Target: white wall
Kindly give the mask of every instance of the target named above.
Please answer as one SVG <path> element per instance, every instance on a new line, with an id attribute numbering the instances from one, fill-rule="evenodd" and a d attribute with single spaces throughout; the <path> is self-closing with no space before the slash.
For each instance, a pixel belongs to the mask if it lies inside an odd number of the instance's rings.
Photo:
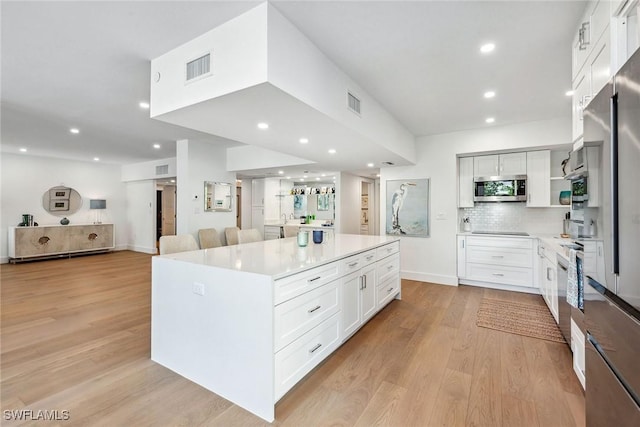
<path id="1" fill-rule="evenodd" d="M 127 235 L 128 249 L 135 251 L 156 254 L 156 234 L 154 226 L 156 225 L 156 184 L 154 180 L 144 180 L 142 181 L 135 181 L 126 183 L 126 194 L 127 218 L 126 231 Z"/>
<path id="2" fill-rule="evenodd" d="M 253 9 L 176 48 L 151 61 L 151 118 L 177 109 L 255 85 L 265 81 L 267 76 L 267 22 L 265 18 L 267 6 L 266 2 Z M 200 57 L 211 51 L 211 76 L 184 84 L 186 63 Z M 155 82 L 154 76 L 157 71 L 161 74 L 160 81 Z"/>
<path id="3" fill-rule="evenodd" d="M 303 34 L 273 6 L 269 4 L 268 15 L 268 82 L 358 133 L 367 137 L 381 146 L 413 163 L 415 156 L 415 137 L 372 97 L 328 58 Z M 347 89 L 361 100 L 361 115 L 357 115 L 346 108 Z"/>
<path id="4" fill-rule="evenodd" d="M 176 157 L 172 158 L 162 159 L 152 161 L 130 164 L 122 166 L 122 181 L 148 180 L 153 179 L 171 178 L 176 176 Z M 169 171 L 165 174 L 156 175 L 156 167 L 166 165 L 168 170 Z"/>
<path id="5" fill-rule="evenodd" d="M 243 146 L 231 147 L 227 149 L 227 170 L 232 171 L 236 171 L 271 168 L 310 164 L 316 163 L 312 161 L 256 146 L 245 145 Z"/>
<path id="6" fill-rule="evenodd" d="M 380 233 L 385 234 L 386 202 L 386 180 L 430 178 L 430 228 L 430 238 L 401 237 L 401 273 L 403 278 L 446 284 L 457 284 L 456 267 L 456 247 L 455 236 L 458 231 L 457 212 L 457 170 L 456 155 L 461 154 L 514 149 L 545 148 L 566 144 L 571 141 L 571 122 L 569 117 L 563 118 L 505 126 L 495 126 L 483 129 L 420 137 L 417 146 L 417 164 L 413 166 L 388 168 L 381 169 Z M 444 214 L 445 219 L 436 221 L 435 217 L 439 213 Z"/>
<path id="7" fill-rule="evenodd" d="M 241 199 L 242 206 L 241 217 L 241 229 L 247 229 L 252 228 L 252 179 L 243 179 L 241 184 L 242 188 Z"/>
<path id="8" fill-rule="evenodd" d="M 338 220 L 336 229 L 338 233 L 353 234 L 360 234 L 360 230 L 361 184 L 362 178 L 358 176 L 345 172 L 339 174 L 340 180 L 336 187 L 336 191 L 339 202 L 336 203 L 336 220 Z"/>
<path id="9" fill-rule="evenodd" d="M 226 171 L 226 149 L 213 143 L 184 140 L 178 140 L 177 145 L 177 217 L 176 230 L 178 234 L 193 234 L 197 241 L 198 230 L 202 228 L 216 228 L 224 241 L 224 227 L 236 227 L 235 210 L 235 187 L 236 177 L 235 173 Z M 229 212 L 204 212 L 204 181 L 224 182 L 232 184 L 233 211 Z"/>
<path id="10" fill-rule="evenodd" d="M 49 214 L 42 206 L 42 196 L 50 187 L 64 185 L 75 189 L 82 196 L 83 204 L 79 211 L 66 217 L 74 224 L 93 223 L 94 215 L 89 209 L 89 199 L 99 198 L 107 200 L 107 208 L 102 215 L 102 222 L 115 224 L 115 241 L 117 249 L 125 249 L 127 244 L 126 229 L 126 195 L 125 186 L 121 181 L 121 166 L 90 162 L 86 162 L 3 153 L 1 160 L 1 182 L 0 233 L 1 237 L 0 260 L 5 263 L 7 259 L 7 226 L 17 226 L 21 221 L 21 215 L 27 213 L 32 214 L 39 225 L 59 225 L 60 217 Z"/>

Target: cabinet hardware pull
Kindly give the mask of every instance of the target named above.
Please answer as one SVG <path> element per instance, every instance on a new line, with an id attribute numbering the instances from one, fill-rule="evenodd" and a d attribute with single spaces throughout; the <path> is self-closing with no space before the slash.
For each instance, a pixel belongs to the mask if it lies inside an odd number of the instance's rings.
<path id="1" fill-rule="evenodd" d="M 387 268 L 388 272 L 389 271 L 392 269 L 393 269 L 394 266 L 393 265 L 389 265 Z"/>
<path id="2" fill-rule="evenodd" d="M 501 273 L 500 273 L 493 273 L 494 276 L 499 276 L 501 277 L 505 275 Z"/>
<path id="3" fill-rule="evenodd" d="M 317 276 L 317 277 L 310 279 L 308 279 L 309 284 L 310 283 L 315 281 L 321 278 L 321 276 Z"/>
<path id="4" fill-rule="evenodd" d="M 321 305 L 317 305 L 315 308 L 308 310 L 309 315 L 310 314 L 316 311 L 321 308 Z"/>
<path id="5" fill-rule="evenodd" d="M 388 289 L 387 292 L 389 293 L 394 290 L 394 287 L 392 287 Z"/>
<path id="6" fill-rule="evenodd" d="M 492 258 L 504 258 L 504 256 L 499 256 L 496 255 L 492 256 Z"/>
<path id="7" fill-rule="evenodd" d="M 367 261 L 371 260 L 373 257 L 373 255 L 370 255 L 366 257 Z"/>
<path id="8" fill-rule="evenodd" d="M 549 267 L 547 267 L 547 272 L 546 274 L 547 280 L 551 281 L 552 280 L 550 276 L 551 268 Z"/>
<path id="9" fill-rule="evenodd" d="M 317 350 L 323 345 L 319 343 L 311 349 L 309 349 L 309 353 L 311 354 L 315 352 Z"/>
<path id="10" fill-rule="evenodd" d="M 359 290 L 363 290 L 364 289 L 363 284 L 363 276 L 359 276 L 358 278 L 359 282 Z"/>
<path id="11" fill-rule="evenodd" d="M 348 266 L 352 268 L 358 265 L 358 264 L 357 260 L 356 262 L 350 263 Z"/>
<path id="12" fill-rule="evenodd" d="M 363 277 L 363 289 L 366 289 L 367 285 L 367 276 L 365 275 L 361 276 Z"/>

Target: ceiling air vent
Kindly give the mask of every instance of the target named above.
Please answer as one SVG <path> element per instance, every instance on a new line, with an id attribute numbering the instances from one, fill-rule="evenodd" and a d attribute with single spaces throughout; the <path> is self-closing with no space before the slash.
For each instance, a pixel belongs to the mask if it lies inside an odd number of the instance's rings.
<path id="1" fill-rule="evenodd" d="M 210 75 L 211 71 L 211 54 L 209 53 L 205 55 L 186 63 L 186 81 L 189 82 L 200 77 Z"/>
<path id="2" fill-rule="evenodd" d="M 361 102 L 359 98 L 358 98 L 349 91 L 347 93 L 348 109 L 354 112 L 359 115 L 361 114 Z"/>
<path id="3" fill-rule="evenodd" d="M 386 166 L 393 166 L 394 164 L 393 162 L 387 161 L 383 161 L 382 164 Z"/>
<path id="4" fill-rule="evenodd" d="M 169 170 L 169 168 L 168 164 L 166 165 L 160 165 L 156 166 L 156 175 L 167 175 Z"/>

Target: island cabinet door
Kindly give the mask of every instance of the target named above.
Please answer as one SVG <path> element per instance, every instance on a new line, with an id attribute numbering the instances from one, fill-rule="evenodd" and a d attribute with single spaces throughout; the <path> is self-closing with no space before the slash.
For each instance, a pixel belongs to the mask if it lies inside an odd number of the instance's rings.
<path id="1" fill-rule="evenodd" d="M 361 305 L 362 321 L 365 322 L 375 314 L 377 306 L 376 303 L 376 290 L 377 286 L 376 273 L 376 265 L 375 264 L 362 268 L 361 275 L 362 279 L 361 300 Z"/>
<path id="2" fill-rule="evenodd" d="M 341 282 L 342 298 L 342 325 L 343 331 L 342 335 L 343 339 L 349 336 L 358 329 L 361 323 L 360 294 L 363 280 L 358 270 L 342 278 Z"/>

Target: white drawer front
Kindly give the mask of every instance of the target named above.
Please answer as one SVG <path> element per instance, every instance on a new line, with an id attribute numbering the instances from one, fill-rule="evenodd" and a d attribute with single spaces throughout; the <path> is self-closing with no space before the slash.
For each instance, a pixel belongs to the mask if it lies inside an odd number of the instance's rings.
<path id="1" fill-rule="evenodd" d="M 318 267 L 290 276 L 274 281 L 274 303 L 276 305 L 316 288 L 333 280 L 339 277 L 338 268 L 339 270 L 339 262 L 335 262 Z"/>
<path id="2" fill-rule="evenodd" d="M 303 377 L 339 346 L 339 313 L 337 313 L 275 354 L 275 393 L 277 401 Z"/>
<path id="3" fill-rule="evenodd" d="M 471 246 L 466 251 L 467 262 L 519 267 L 532 268 L 533 262 L 532 250 L 528 249 L 520 249 L 512 248 L 508 249 L 498 248 L 492 248 L 477 246 Z"/>
<path id="4" fill-rule="evenodd" d="M 297 297 L 287 301 L 275 307 L 275 315 L 274 324 L 275 328 L 274 341 L 275 351 L 278 351 L 340 310 L 340 306 L 338 286 L 339 281 L 336 280 Z"/>
<path id="5" fill-rule="evenodd" d="M 533 239 L 527 238 L 484 237 L 476 236 L 467 236 L 467 246 L 483 246 L 499 248 L 512 248 L 533 249 Z"/>
<path id="6" fill-rule="evenodd" d="M 392 254 L 400 252 L 399 251 L 399 243 L 400 242 L 397 241 L 390 243 L 380 247 L 376 249 L 376 255 L 377 259 L 381 259 L 386 257 Z"/>
<path id="7" fill-rule="evenodd" d="M 533 286 L 533 272 L 531 268 L 500 266 L 495 266 L 483 264 L 469 263 L 467 265 L 467 278 L 473 280 L 521 286 Z"/>
<path id="8" fill-rule="evenodd" d="M 363 267 L 371 264 L 377 260 L 377 258 L 376 249 L 372 249 L 374 250 L 367 251 L 361 254 L 360 256 L 362 264 Z"/>
<path id="9" fill-rule="evenodd" d="M 382 260 L 378 262 L 376 273 L 379 283 L 383 282 L 392 276 L 398 276 L 400 268 L 400 263 L 399 254 L 395 254 Z"/>
<path id="10" fill-rule="evenodd" d="M 346 258 L 340 261 L 339 260 L 340 266 L 340 274 L 343 275 L 349 274 L 349 273 L 360 270 L 364 266 L 364 262 L 360 254 L 357 255 L 354 255 Z"/>
<path id="11" fill-rule="evenodd" d="M 400 280 L 399 276 L 389 278 L 378 285 L 376 295 L 377 299 L 377 303 L 378 309 L 380 309 L 389 303 L 400 291 Z"/>

